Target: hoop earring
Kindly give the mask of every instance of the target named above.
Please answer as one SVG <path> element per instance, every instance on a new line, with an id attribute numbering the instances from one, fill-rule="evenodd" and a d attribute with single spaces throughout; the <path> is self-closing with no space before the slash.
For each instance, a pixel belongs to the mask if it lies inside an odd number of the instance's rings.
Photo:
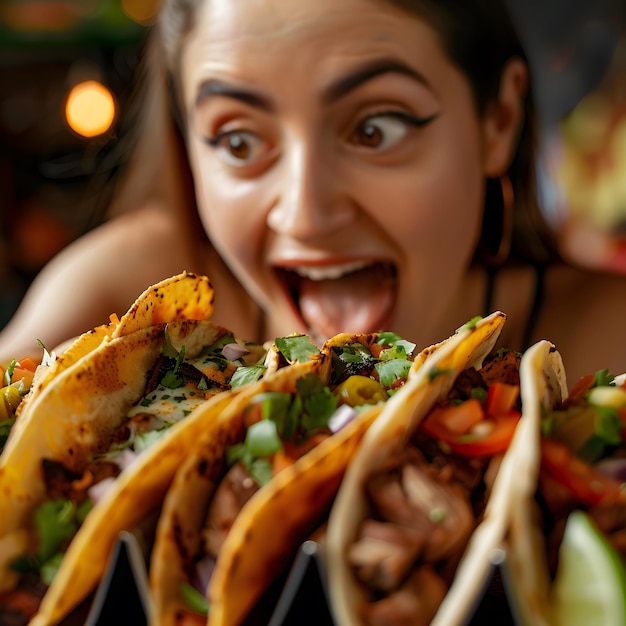
<path id="1" fill-rule="evenodd" d="M 510 253 L 512 244 L 514 209 L 514 190 L 509 176 L 505 174 L 498 179 L 487 179 L 485 206 L 483 217 L 481 238 L 478 249 L 478 258 L 482 264 L 489 268 L 497 268 L 503 265 Z"/>

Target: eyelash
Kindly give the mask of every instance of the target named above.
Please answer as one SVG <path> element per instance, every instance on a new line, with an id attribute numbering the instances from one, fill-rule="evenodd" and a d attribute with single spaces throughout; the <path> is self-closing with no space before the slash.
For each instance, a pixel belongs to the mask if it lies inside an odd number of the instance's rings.
<path id="1" fill-rule="evenodd" d="M 361 123 L 362 124 L 374 118 L 383 117 L 394 118 L 403 121 L 416 128 L 421 128 L 433 121 L 439 116 L 438 112 L 426 117 L 417 117 L 401 111 L 391 110 L 393 111 L 383 111 L 373 114 L 367 116 Z"/>
<path id="2" fill-rule="evenodd" d="M 225 150 L 226 154 L 225 158 L 231 162 L 230 164 L 240 168 L 250 164 L 246 157 L 239 157 L 232 154 L 228 156 L 228 150 L 234 147 L 223 144 L 231 137 L 244 136 L 249 148 L 251 144 L 250 137 L 254 145 L 255 132 L 238 129 L 221 131 L 212 137 L 203 137 L 206 144 L 215 150 Z M 417 117 L 402 111 L 394 110 L 373 113 L 363 118 L 356 126 L 353 132 L 354 137 L 359 134 L 367 125 L 378 119 L 394 119 L 418 129 L 427 125 L 439 116 L 438 112 L 426 117 Z M 251 150 L 259 146 L 252 145 Z"/>

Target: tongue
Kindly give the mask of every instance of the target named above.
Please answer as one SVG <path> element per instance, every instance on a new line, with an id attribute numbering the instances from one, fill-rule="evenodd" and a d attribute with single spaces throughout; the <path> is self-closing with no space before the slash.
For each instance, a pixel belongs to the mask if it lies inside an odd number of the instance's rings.
<path id="1" fill-rule="evenodd" d="M 299 303 L 301 314 L 308 327 L 323 338 L 328 338 L 343 332 L 374 332 L 382 330 L 390 317 L 395 301 L 395 280 L 389 268 L 377 264 L 346 275 L 338 279 L 315 281 L 302 277 L 299 294 Z"/>

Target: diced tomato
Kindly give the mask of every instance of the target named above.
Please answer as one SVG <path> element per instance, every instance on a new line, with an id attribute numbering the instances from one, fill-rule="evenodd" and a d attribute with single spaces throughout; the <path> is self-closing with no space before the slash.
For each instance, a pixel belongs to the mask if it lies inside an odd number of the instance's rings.
<path id="1" fill-rule="evenodd" d="M 206 615 L 202 615 L 185 610 L 177 611 L 176 617 L 177 621 L 176 622 L 178 626 L 206 626 L 207 622 L 207 618 Z"/>
<path id="2" fill-rule="evenodd" d="M 572 402 L 582 399 L 584 395 L 588 392 L 595 383 L 596 382 L 596 378 L 595 374 L 589 374 L 581 377 L 572 387 L 569 392 L 569 401 Z"/>
<path id="3" fill-rule="evenodd" d="M 433 436 L 441 435 L 444 438 L 448 438 L 452 435 L 459 435 L 467 433 L 475 424 L 483 420 L 485 416 L 483 408 L 479 400 L 472 398 L 456 405 L 437 405 L 431 412 L 424 423 L 425 429 L 434 429 Z"/>
<path id="4" fill-rule="evenodd" d="M 507 451 L 520 418 L 520 413 L 512 410 L 507 414 L 489 417 L 484 422 L 485 432 L 478 431 L 460 437 L 455 441 L 447 442 L 451 450 L 458 454 L 466 456 L 492 456 Z"/>
<path id="5" fill-rule="evenodd" d="M 582 503 L 586 505 L 595 505 L 605 498 L 618 496 L 620 492 L 620 482 L 598 473 L 593 466 L 574 456 L 565 444 L 550 438 L 544 438 L 541 445 L 542 455 L 542 470 L 548 473 L 553 478 L 567 489 Z"/>
<path id="6" fill-rule="evenodd" d="M 281 471 L 291 466 L 295 461 L 295 459 L 285 453 L 284 448 L 276 452 L 272 457 L 272 474 L 275 475 Z"/>
<path id="7" fill-rule="evenodd" d="M 485 409 L 488 415 L 494 416 L 506 414 L 515 407 L 519 394 L 519 386 L 496 381 L 491 384 L 488 389 L 485 405 Z"/>
<path id="8" fill-rule="evenodd" d="M 297 445 L 290 441 L 283 441 L 283 448 L 275 453 L 272 457 L 272 470 L 274 475 L 283 469 L 292 465 L 302 456 L 307 452 L 321 443 L 329 435 L 322 433 L 318 433 L 308 438 L 302 445 Z"/>
<path id="9" fill-rule="evenodd" d="M 452 452 L 465 456 L 483 456 L 494 455 L 505 451 L 508 447 L 515 431 L 520 415 L 518 411 L 512 410 L 496 415 L 486 417 L 478 400 L 470 399 L 460 405 L 447 407 L 435 407 L 423 422 L 421 427 L 426 434 L 445 444 Z M 456 425 L 461 423 L 461 419 L 456 420 L 455 414 L 450 418 L 450 411 L 458 412 L 465 404 L 469 405 L 466 414 L 458 413 L 465 416 L 466 422 L 472 424 L 464 431 L 453 431 L 447 426 L 448 422 Z M 473 403 L 477 403 L 480 410 L 480 418 L 472 423 L 472 419 L 478 414 Z"/>
<path id="10" fill-rule="evenodd" d="M 318 445 L 324 440 L 329 437 L 327 433 L 317 433 L 306 439 L 302 444 L 298 445 L 290 441 L 283 442 L 283 447 L 286 454 L 290 457 L 295 460 L 301 457 L 307 452 Z"/>
<path id="11" fill-rule="evenodd" d="M 12 375 L 11 382 L 14 383 L 23 380 L 24 387 L 28 389 L 32 384 L 34 374 L 38 365 L 31 357 L 25 357 L 16 362 Z"/>

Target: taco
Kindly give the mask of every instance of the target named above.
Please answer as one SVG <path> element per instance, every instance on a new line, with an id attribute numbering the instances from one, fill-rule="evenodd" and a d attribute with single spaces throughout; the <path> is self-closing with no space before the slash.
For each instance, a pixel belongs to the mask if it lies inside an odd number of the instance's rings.
<path id="1" fill-rule="evenodd" d="M 0 456 L 4 450 L 4 446 L 13 427 L 18 414 L 22 409 L 25 402 L 24 398 L 29 394 L 38 366 L 35 361 L 29 357 L 19 360 L 14 359 L 8 364 L 6 370 L 0 367 L 0 375 L 4 384 L 0 389 Z"/>
<path id="2" fill-rule="evenodd" d="M 160 282 L 146 289 L 136 300 L 120 320 L 114 313 L 110 317 L 110 323 L 96 327 L 67 342 L 65 349 L 58 356 L 53 350 L 50 354 L 43 344 L 43 358 L 38 365 L 29 359 L 27 367 L 21 365 L 22 361 L 18 362 L 18 371 L 33 370 L 33 375 L 28 378 L 28 385 L 23 384 L 19 387 L 20 395 L 25 395 L 17 405 L 11 422 L 6 424 L 7 438 L 10 431 L 20 431 L 24 426 L 27 418 L 20 419 L 17 426 L 14 425 L 18 418 L 51 381 L 83 357 L 97 348 L 107 339 L 124 336 L 138 330 L 146 329 L 157 324 L 177 320 L 198 320 L 209 319 L 213 312 L 214 292 L 208 277 L 184 272 Z M 6 370 L 16 369 L 13 362 Z M 11 397 L 14 405 L 17 398 Z M 19 438 L 16 433 L 12 438 Z"/>
<path id="3" fill-rule="evenodd" d="M 519 353 L 495 348 L 506 316 L 495 313 L 463 329 L 427 357 L 414 378 L 406 385 L 415 391 L 411 402 L 400 402 L 377 420 L 365 435 L 346 472 L 330 514 L 324 549 L 330 599 L 335 622 L 340 625 L 409 624 L 442 624 L 446 626 L 466 623 L 486 586 L 492 569 L 490 557 L 504 539 L 512 471 L 511 455 L 521 417 L 519 398 Z"/>
<path id="4" fill-rule="evenodd" d="M 158 508 L 169 483 L 188 446 L 201 432 L 195 421 L 196 413 L 216 415 L 247 385 L 289 361 L 285 358 L 281 364 L 273 351 L 267 367 L 265 347 L 236 339 L 230 331 L 205 320 L 177 320 L 164 322 L 162 289 L 152 289 L 153 306 L 145 300 L 114 326 L 99 344 L 43 384 L 17 421 L 0 461 L 0 613 L 25 622 L 37 611 L 32 623 L 55 624 L 72 610 L 96 586 L 120 531 L 132 529 Z M 176 315 L 189 310 L 174 297 Z M 192 311 L 200 312 L 197 298 Z M 141 329 L 141 319 L 151 325 Z"/>
<path id="5" fill-rule="evenodd" d="M 564 587 L 571 561 L 561 559 L 567 524 L 585 525 L 589 536 L 597 535 L 605 555 L 616 564 L 613 572 L 623 571 L 626 560 L 626 496 L 623 489 L 626 463 L 626 376 L 615 377 L 607 369 L 583 376 L 568 391 L 565 372 L 560 355 L 553 345 L 544 340 L 528 351 L 528 387 L 525 416 L 532 420 L 525 434 L 523 459 L 527 466 L 523 468 L 526 479 L 511 509 L 507 567 L 511 581 L 510 593 L 523 624 L 560 624 L 566 615 L 577 608 L 562 605 L 563 598 L 577 592 Z M 619 603 L 623 614 L 612 616 L 616 624 L 626 620 L 626 603 L 621 589 Z M 575 599 L 580 611 L 586 602 L 594 604 L 602 600 L 583 595 Z M 593 581 L 587 580 L 590 589 Z"/>
<path id="6" fill-rule="evenodd" d="M 389 332 L 366 335 L 337 335 L 321 348 L 323 360 L 317 372 L 305 372 L 291 367 L 260 383 L 253 393 L 242 394 L 208 428 L 175 477 L 164 503 L 151 556 L 150 581 L 154 602 L 154 624 L 169 625 L 186 623 L 239 624 L 253 611 L 274 580 L 287 569 L 299 546 L 325 519 L 347 463 L 364 432 L 383 409 L 388 399 L 403 395 L 403 385 L 420 362 L 410 356 L 416 346 Z M 268 620 L 264 614 L 257 623 Z"/>

